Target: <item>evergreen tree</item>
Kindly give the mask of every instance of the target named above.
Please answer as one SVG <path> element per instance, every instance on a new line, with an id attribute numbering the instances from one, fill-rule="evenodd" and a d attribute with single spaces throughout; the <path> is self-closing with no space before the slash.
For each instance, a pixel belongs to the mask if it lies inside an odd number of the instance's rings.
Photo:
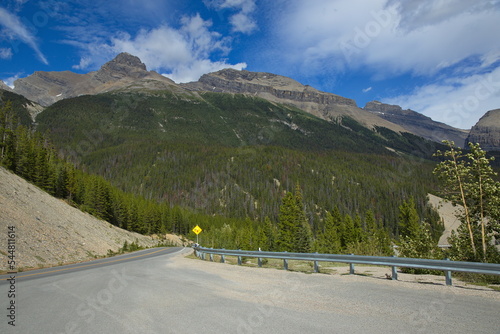
<path id="1" fill-rule="evenodd" d="M 421 223 L 415 205 L 413 198 L 410 198 L 400 206 L 400 216 L 399 226 L 401 226 L 401 236 L 399 246 L 399 257 L 437 259 L 441 258 L 441 252 L 437 246 L 437 242 L 433 239 L 428 223 Z M 429 273 L 429 271 L 409 268 L 402 268 L 403 272 L 412 273 Z"/>
<path id="2" fill-rule="evenodd" d="M 316 252 L 330 254 L 336 254 L 340 253 L 341 246 L 340 239 L 338 235 L 337 228 L 338 221 L 335 220 L 334 216 L 340 216 L 335 213 L 339 211 L 336 207 L 333 214 L 327 211 L 324 221 L 324 226 L 323 231 L 320 231 L 315 241 L 314 245 L 314 249 Z"/>
<path id="3" fill-rule="evenodd" d="M 313 236 L 312 232 L 311 227 L 307 218 L 301 190 L 299 183 L 298 185 L 297 183 L 295 191 L 295 200 L 296 204 L 295 208 L 296 212 L 296 228 L 297 232 L 295 236 L 295 242 L 296 244 L 295 251 L 298 252 L 306 253 L 311 251 Z"/>
<path id="4" fill-rule="evenodd" d="M 282 252 L 286 251 L 291 252 L 295 250 L 295 236 L 297 233 L 296 229 L 297 225 L 297 218 L 296 214 L 298 210 L 296 202 L 293 193 L 287 192 L 283 198 L 282 203 L 280 207 L 278 229 L 277 249 Z"/>
<path id="5" fill-rule="evenodd" d="M 406 201 L 399 207 L 400 212 L 399 215 L 399 235 L 404 236 L 411 238 L 418 234 L 420 223 L 420 219 L 418 215 L 413 197 L 411 197 Z"/>
<path id="6" fill-rule="evenodd" d="M 279 236 L 277 242 L 278 249 L 281 251 L 296 252 L 310 252 L 312 244 L 312 232 L 304 210 L 304 207 L 301 190 L 298 184 L 294 193 L 289 192 L 284 196 L 280 210 L 278 230 Z"/>

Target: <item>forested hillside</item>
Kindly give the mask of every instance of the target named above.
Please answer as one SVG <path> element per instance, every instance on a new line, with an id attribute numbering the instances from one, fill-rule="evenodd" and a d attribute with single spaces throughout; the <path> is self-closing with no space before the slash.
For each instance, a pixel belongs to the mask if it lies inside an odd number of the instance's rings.
<path id="1" fill-rule="evenodd" d="M 336 123 L 327 122 L 297 109 L 242 95 L 209 93 L 176 95 L 170 92 L 121 92 L 63 100 L 51 106 L 37 118 L 39 131 L 47 133 L 61 153 L 86 171 L 101 175 L 118 188 L 156 202 L 162 209 L 177 212 L 193 226 L 198 220 L 203 226 L 207 237 L 212 229 L 239 224 L 255 231 L 267 221 L 276 228 L 283 196 L 299 185 L 302 193 L 305 213 L 314 236 L 324 229 L 324 221 L 330 211 L 337 210 L 342 217 L 348 216 L 366 228 L 365 215 L 372 216 L 389 235 L 397 236 L 399 207 L 408 198 L 415 197 L 418 213 L 438 230 L 436 215 L 426 206 L 426 195 L 434 186 L 432 154 L 439 145 L 409 134 L 399 134 L 384 128 L 370 130 L 347 118 L 338 119 Z M 168 230 L 178 223 L 160 223 Z M 174 232 L 188 233 L 187 226 Z M 161 211 L 151 216 L 165 216 Z"/>

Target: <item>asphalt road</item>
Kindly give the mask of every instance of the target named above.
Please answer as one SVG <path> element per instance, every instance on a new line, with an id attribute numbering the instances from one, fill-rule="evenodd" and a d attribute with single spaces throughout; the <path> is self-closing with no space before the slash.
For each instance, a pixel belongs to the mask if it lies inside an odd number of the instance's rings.
<path id="1" fill-rule="evenodd" d="M 415 289 L 390 281 L 381 284 L 375 279 L 322 275 L 309 275 L 270 269 L 247 268 L 187 259 L 178 260 L 178 254 L 187 251 L 180 248 L 158 248 L 82 264 L 17 274 L 14 286 L 15 298 L 7 297 L 12 286 L 5 276 L 0 277 L 0 333 L 118 333 L 356 333 L 500 333 L 500 299 L 460 293 L 454 288 L 443 286 Z M 9 324 L 10 300 L 15 300 L 15 327 Z"/>

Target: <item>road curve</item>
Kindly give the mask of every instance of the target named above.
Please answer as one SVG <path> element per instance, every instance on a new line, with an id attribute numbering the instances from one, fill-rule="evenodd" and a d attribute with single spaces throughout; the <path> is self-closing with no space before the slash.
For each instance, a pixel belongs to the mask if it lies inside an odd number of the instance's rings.
<path id="1" fill-rule="evenodd" d="M 8 309 L 11 298 L 7 298 L 11 284 L 3 275 L 0 284 L 0 333 L 74 333 L 257 333 L 462 333 L 499 333 L 500 298 L 493 292 L 493 297 L 474 291 L 461 291 L 455 287 L 421 285 L 356 276 L 307 274 L 270 269 L 248 268 L 184 258 L 183 254 L 191 250 L 179 248 L 158 248 L 72 266 L 55 268 L 18 274 L 15 283 L 15 326 L 9 325 Z"/>

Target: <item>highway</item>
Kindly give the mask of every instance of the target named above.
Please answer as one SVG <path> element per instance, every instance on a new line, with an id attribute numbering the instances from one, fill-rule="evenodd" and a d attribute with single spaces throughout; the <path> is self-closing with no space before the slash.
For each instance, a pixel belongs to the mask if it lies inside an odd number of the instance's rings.
<path id="1" fill-rule="evenodd" d="M 436 285 L 413 284 L 358 276 L 307 274 L 271 269 L 249 268 L 184 258 L 189 249 L 177 248 L 156 248 L 119 256 L 73 265 L 18 273 L 14 282 L 15 298 L 8 297 L 12 284 L 6 275 L 0 276 L 0 333 L 74 333 L 151 333 L 407 333 L 500 333 L 500 292 L 486 292 Z M 15 326 L 9 325 L 9 305 L 13 299 L 15 307 Z"/>

